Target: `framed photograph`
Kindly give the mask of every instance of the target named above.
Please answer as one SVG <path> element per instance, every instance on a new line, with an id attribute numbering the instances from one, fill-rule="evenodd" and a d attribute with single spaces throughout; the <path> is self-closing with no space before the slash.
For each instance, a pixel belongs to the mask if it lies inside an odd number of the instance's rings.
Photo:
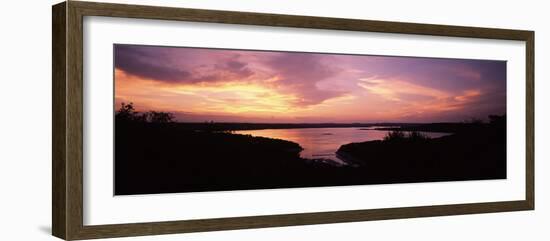
<path id="1" fill-rule="evenodd" d="M 534 210 L 534 32 L 530 31 L 286 15 L 68 1 L 53 6 L 53 200 L 52 231 L 55 236 L 69 240 L 345 222 L 529 210 Z"/>

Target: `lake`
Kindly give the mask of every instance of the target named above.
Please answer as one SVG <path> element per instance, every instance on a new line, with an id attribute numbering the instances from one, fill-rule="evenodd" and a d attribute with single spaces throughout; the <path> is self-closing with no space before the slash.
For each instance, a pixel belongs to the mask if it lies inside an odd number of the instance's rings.
<path id="1" fill-rule="evenodd" d="M 301 158 L 314 159 L 322 159 L 331 161 L 338 165 L 346 165 L 346 162 L 336 156 L 336 152 L 341 145 L 356 142 L 362 142 L 376 140 L 382 140 L 389 131 L 379 130 L 373 130 L 377 127 L 355 127 L 333 128 L 305 128 L 283 129 L 240 130 L 233 133 L 240 134 L 279 139 L 291 141 L 299 144 L 303 149 L 300 154 Z M 419 132 L 429 137 L 434 138 L 449 135 L 449 133 L 429 132 Z"/>

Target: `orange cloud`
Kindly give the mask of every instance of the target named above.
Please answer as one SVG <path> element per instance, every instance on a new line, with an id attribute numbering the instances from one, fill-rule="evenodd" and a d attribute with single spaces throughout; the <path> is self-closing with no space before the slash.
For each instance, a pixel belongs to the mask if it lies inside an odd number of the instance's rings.
<path id="1" fill-rule="evenodd" d="M 117 107 L 122 102 L 133 102 L 137 104 L 137 109 L 151 109 L 188 112 L 199 114 L 213 113 L 238 114 L 272 115 L 277 113 L 286 114 L 299 111 L 301 107 L 294 105 L 299 97 L 290 93 L 282 93 L 270 86 L 259 84 L 262 82 L 240 82 L 234 81 L 210 83 L 192 84 L 168 84 L 152 80 L 130 75 L 121 70 L 115 69 Z M 266 81 L 269 83 L 277 80 L 274 78 Z"/>
<path id="2" fill-rule="evenodd" d="M 385 118 L 390 119 L 396 119 L 405 118 L 409 116 L 427 114 L 431 114 L 450 111 L 458 111 L 467 107 L 467 105 L 474 101 L 482 95 L 481 90 L 477 89 L 466 90 L 458 94 L 418 85 L 409 82 L 398 80 L 387 80 L 375 78 L 365 78 L 359 80 L 358 85 L 370 93 L 382 98 L 389 102 L 383 112 Z"/>
<path id="3" fill-rule="evenodd" d="M 261 51 L 230 50 L 127 45 L 116 45 L 115 50 L 115 94 L 117 107 L 121 102 L 134 102 L 136 109 L 143 111 L 154 110 L 176 112 L 183 116 L 180 120 L 197 121 L 211 120 L 224 121 L 320 122 L 419 121 L 461 120 L 466 116 L 482 117 L 491 114 L 505 114 L 506 75 L 506 63 L 499 61 L 442 59 L 371 56 Z"/>
<path id="4" fill-rule="evenodd" d="M 356 84 L 373 94 L 378 95 L 383 98 L 394 101 L 402 101 L 403 96 L 410 95 L 429 97 L 437 99 L 440 99 L 448 97 L 449 93 L 432 88 L 422 86 L 414 84 L 409 82 L 397 80 L 389 80 L 379 79 L 375 77 L 373 78 L 363 78 Z"/>

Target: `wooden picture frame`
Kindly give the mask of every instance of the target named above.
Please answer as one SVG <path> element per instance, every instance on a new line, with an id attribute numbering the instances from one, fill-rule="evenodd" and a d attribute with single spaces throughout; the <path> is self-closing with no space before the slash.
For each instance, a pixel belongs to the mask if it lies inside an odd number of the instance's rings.
<path id="1" fill-rule="evenodd" d="M 67 1 L 53 6 L 52 22 L 53 28 L 52 55 L 53 104 L 52 191 L 52 232 L 54 236 L 68 240 L 179 233 L 254 228 L 333 223 L 423 217 L 528 210 L 533 210 L 535 201 L 534 192 L 534 31 L 529 31 L 423 24 L 331 18 L 269 14 L 130 5 L 87 2 Z M 99 225 L 89 226 L 83 224 L 83 63 L 83 16 L 98 16 L 220 23 L 357 31 L 426 35 L 525 41 L 526 79 L 526 157 L 525 199 L 497 202 L 409 207 L 292 214 L 159 222 L 143 223 Z"/>

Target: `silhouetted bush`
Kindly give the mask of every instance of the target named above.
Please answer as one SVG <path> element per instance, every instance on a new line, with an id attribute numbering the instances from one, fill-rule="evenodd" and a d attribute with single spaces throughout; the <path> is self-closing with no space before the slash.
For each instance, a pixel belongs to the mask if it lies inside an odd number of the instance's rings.
<path id="1" fill-rule="evenodd" d="M 405 140 L 406 136 L 404 132 L 403 131 L 395 130 L 388 133 L 387 134 L 384 138 L 384 141 L 393 142 L 397 141 L 401 141 Z"/>
<path id="2" fill-rule="evenodd" d="M 145 113 L 147 116 L 147 121 L 153 123 L 168 123 L 173 122 L 174 118 L 175 118 L 173 114 L 168 112 L 163 112 L 152 111 Z"/>
<path id="3" fill-rule="evenodd" d="M 490 124 L 496 127 L 506 127 L 506 115 L 489 115 L 489 124 Z"/>
<path id="4" fill-rule="evenodd" d="M 383 140 L 387 142 L 402 142 L 407 141 L 411 142 L 418 141 L 424 141 L 430 138 L 418 131 L 411 131 L 407 133 L 405 131 L 395 130 L 394 130 L 388 133 L 387 133 Z"/>
<path id="5" fill-rule="evenodd" d="M 146 116 L 136 111 L 134 107 L 132 102 L 131 102 L 127 104 L 123 102 L 121 105 L 120 109 L 115 113 L 115 117 L 116 121 L 127 122 L 143 122 L 146 120 Z"/>
<path id="6" fill-rule="evenodd" d="M 429 137 L 425 135 L 420 132 L 416 131 L 412 131 L 407 135 L 407 139 L 411 141 L 422 141 L 428 139 L 429 139 Z"/>
<path id="7" fill-rule="evenodd" d="M 120 122 L 137 122 L 160 123 L 169 123 L 174 122 L 175 117 L 173 113 L 167 112 L 156 111 L 152 111 L 141 113 L 135 110 L 132 102 L 125 104 L 123 101 L 119 110 L 115 114 L 115 119 Z"/>

